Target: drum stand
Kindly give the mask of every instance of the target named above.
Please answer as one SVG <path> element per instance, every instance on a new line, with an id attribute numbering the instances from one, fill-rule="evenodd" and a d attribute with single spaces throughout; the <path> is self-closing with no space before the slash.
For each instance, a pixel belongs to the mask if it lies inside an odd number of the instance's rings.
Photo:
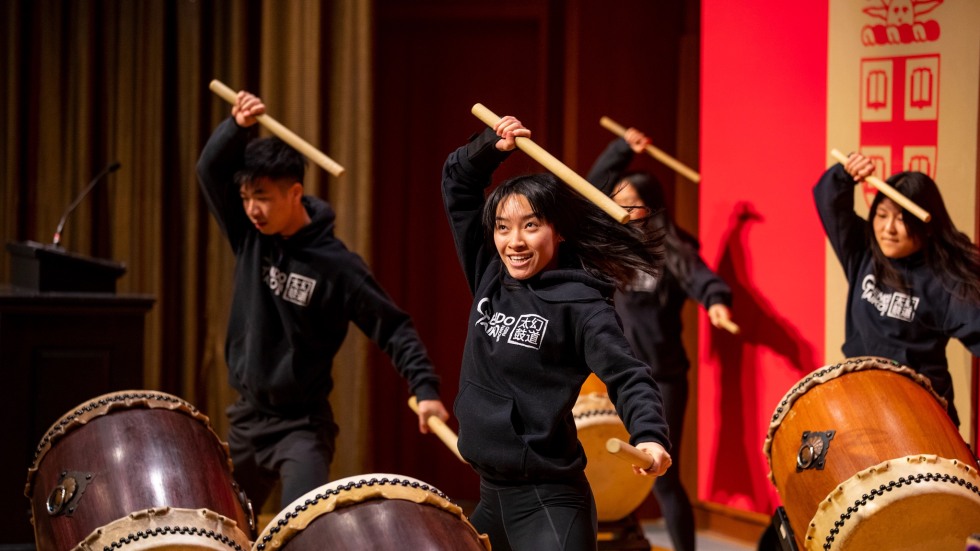
<path id="1" fill-rule="evenodd" d="M 598 551 L 620 551 L 633 550 L 650 551 L 652 546 L 646 538 L 635 512 L 617 521 L 599 521 L 598 526 L 599 535 L 598 546 Z"/>
<path id="2" fill-rule="evenodd" d="M 764 532 L 758 543 L 757 551 L 798 551 L 799 549 L 796 543 L 794 532 L 790 525 L 783 506 L 778 506 L 772 517 L 772 521 L 770 525 Z"/>

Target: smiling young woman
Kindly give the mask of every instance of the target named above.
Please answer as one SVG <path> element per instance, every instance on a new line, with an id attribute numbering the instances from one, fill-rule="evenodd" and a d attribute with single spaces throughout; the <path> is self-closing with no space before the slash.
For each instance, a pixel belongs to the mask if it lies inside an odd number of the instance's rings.
<path id="1" fill-rule="evenodd" d="M 550 174 L 531 174 L 504 181 L 485 198 L 493 172 L 515 147 L 515 137 L 531 135 L 515 117 L 502 117 L 493 130 L 488 129 L 449 155 L 443 170 L 443 199 L 453 232 L 458 255 L 474 299 L 469 318 L 455 411 L 459 424 L 459 452 L 481 477 L 480 501 L 469 518 L 476 529 L 488 534 L 494 550 L 538 549 L 595 550 L 598 512 L 584 469 L 586 460 L 571 413 L 583 382 L 593 372 L 605 383 L 635 446 L 649 453 L 650 463 L 634 467 L 636 474 L 659 476 L 672 464 L 659 391 L 648 366 L 633 356 L 610 301 L 615 288 L 627 284 L 638 270 L 658 276 L 663 253 L 662 234 L 645 232 L 615 220 Z"/>

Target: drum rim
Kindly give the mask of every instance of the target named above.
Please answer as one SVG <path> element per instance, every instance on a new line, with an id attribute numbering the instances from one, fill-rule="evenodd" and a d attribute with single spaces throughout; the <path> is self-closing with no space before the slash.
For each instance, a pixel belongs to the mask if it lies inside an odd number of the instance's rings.
<path id="1" fill-rule="evenodd" d="M 103 394 L 80 404 L 66 413 L 52 424 L 41 439 L 35 451 L 32 463 L 28 470 L 28 475 L 25 490 L 25 496 L 32 499 L 32 488 L 34 479 L 46 454 L 53 448 L 55 442 L 65 437 L 69 433 L 95 419 L 121 409 L 162 409 L 184 413 L 203 424 L 214 436 L 223 450 L 229 467 L 229 473 L 233 469 L 231 456 L 227 443 L 220 438 L 214 430 L 210 422 L 210 418 L 199 410 L 192 404 L 174 395 L 159 391 L 149 390 L 123 390 Z"/>
<path id="2" fill-rule="evenodd" d="M 849 521 L 858 517 L 864 507 L 883 509 L 889 503 L 899 500 L 901 491 L 916 487 L 922 482 L 936 482 L 958 486 L 962 495 L 974 498 L 980 505 L 980 475 L 975 468 L 957 459 L 950 459 L 934 455 L 920 454 L 890 459 L 856 473 L 841 483 L 822 500 L 808 526 L 803 538 L 804 546 L 811 541 L 815 545 L 822 545 L 817 541 L 817 532 L 825 536 L 824 549 L 831 549 L 836 538 L 847 539 L 855 523 Z M 882 483 L 881 473 L 889 480 Z"/>
<path id="3" fill-rule="evenodd" d="M 480 534 L 464 515 L 461 508 L 450 500 L 447 495 L 432 485 L 408 476 L 390 473 L 368 473 L 346 477 L 330 482 L 310 491 L 296 499 L 273 518 L 257 537 L 253 545 L 254 551 L 265 551 L 269 543 L 275 543 L 276 536 L 281 533 L 281 539 L 273 549 L 283 545 L 295 535 L 289 525 L 290 520 L 309 515 L 308 523 L 322 515 L 352 505 L 345 503 L 336 503 L 342 493 L 365 487 L 371 488 L 389 486 L 397 491 L 410 488 L 414 491 L 422 491 L 437 503 L 440 509 L 460 518 L 473 532 L 484 546 L 489 551 L 489 541 L 486 535 Z M 396 495 L 387 498 L 421 503 L 419 501 Z"/>
<path id="4" fill-rule="evenodd" d="M 193 509 L 170 507 L 155 507 L 132 512 L 126 516 L 115 520 L 96 529 L 73 547 L 72 551 L 103 548 L 122 549 L 130 542 L 137 542 L 160 536 L 185 535 L 198 535 L 211 539 L 236 551 L 249 551 L 251 544 L 247 534 L 241 530 L 236 521 L 209 509 Z M 121 527 L 124 523 L 141 520 L 145 518 L 154 519 L 156 526 L 150 528 L 136 526 L 134 531 L 125 536 L 112 535 L 113 542 L 101 542 L 107 531 Z M 207 523 L 221 525 L 231 529 L 231 536 L 200 526 L 191 526 L 195 518 L 203 517 Z"/>
<path id="5" fill-rule="evenodd" d="M 937 394 L 932 387 L 930 380 L 909 367 L 896 361 L 881 357 L 871 356 L 861 356 L 846 359 L 838 363 L 824 366 L 813 371 L 796 383 L 777 404 L 769 425 L 766 438 L 763 447 L 763 451 L 771 468 L 771 448 L 774 437 L 782 422 L 790 412 L 796 401 L 809 391 L 818 385 L 846 374 L 873 369 L 879 369 L 902 375 L 907 377 L 924 388 L 942 405 L 943 409 L 947 408 L 947 401 Z"/>

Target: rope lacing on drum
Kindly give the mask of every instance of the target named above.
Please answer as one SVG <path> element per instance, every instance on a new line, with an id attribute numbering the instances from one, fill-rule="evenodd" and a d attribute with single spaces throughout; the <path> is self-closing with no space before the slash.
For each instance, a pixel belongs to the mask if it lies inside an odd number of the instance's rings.
<path id="1" fill-rule="evenodd" d="M 170 525 L 147 530 L 142 530 L 120 538 L 110 544 L 103 547 L 103 551 L 112 551 L 116 549 L 120 549 L 129 544 L 142 539 L 148 539 L 153 537 L 171 535 L 185 535 L 200 536 L 212 539 L 221 543 L 237 551 L 246 551 L 246 549 L 230 538 L 227 535 L 218 533 L 213 530 L 207 530 L 202 528 L 186 526 L 168 526 Z"/>
<path id="2" fill-rule="evenodd" d="M 576 420 L 595 416 L 599 416 L 618 415 L 615 409 L 600 409 L 596 410 L 588 410 L 578 414 L 574 414 L 573 417 Z"/>
<path id="3" fill-rule="evenodd" d="M 136 399 L 149 399 L 174 403 L 188 407 L 192 413 L 197 413 L 197 409 L 191 404 L 179 398 L 167 394 L 148 391 L 146 392 L 117 394 L 110 397 L 90 402 L 65 416 L 44 435 L 35 451 L 32 462 L 32 467 L 37 468 L 37 462 L 43 451 L 57 434 L 65 427 L 81 416 L 97 409 L 105 407 L 112 403 L 121 402 Z"/>
<path id="4" fill-rule="evenodd" d="M 806 377 L 797 383 L 785 396 L 776 409 L 772 417 L 772 423 L 780 418 L 784 410 L 790 403 L 789 397 L 796 395 L 801 389 L 807 387 L 813 379 L 818 378 L 838 370 L 848 365 L 854 365 L 867 362 L 869 358 L 863 357 L 848 359 L 841 362 L 812 372 Z M 880 359 L 879 363 L 887 363 L 895 367 L 903 365 L 897 361 Z"/>
<path id="5" fill-rule="evenodd" d="M 395 478 L 391 479 L 386 477 L 381 479 L 373 478 L 366 480 L 353 481 L 305 500 L 302 504 L 296 506 L 293 511 L 287 512 L 277 521 L 275 526 L 269 528 L 269 533 L 262 537 L 261 542 L 256 542 L 255 547 L 256 551 L 264 551 L 267 545 L 288 523 L 293 517 L 299 517 L 302 512 L 322 501 L 339 494 L 356 488 L 360 489 L 364 486 L 372 487 L 376 485 L 397 485 L 419 489 L 435 494 L 446 501 L 450 501 L 447 495 L 436 488 L 427 484 L 412 480 Z"/>
<path id="6" fill-rule="evenodd" d="M 924 473 L 912 476 L 901 477 L 896 481 L 890 481 L 886 484 L 882 484 L 876 489 L 872 489 L 869 493 L 863 494 L 861 498 L 855 501 L 853 506 L 849 506 L 834 523 L 834 527 L 826 538 L 823 549 L 830 551 L 836 537 L 852 515 L 858 512 L 877 496 L 882 496 L 886 492 L 899 489 L 905 486 L 922 482 L 940 482 L 956 484 L 980 496 L 980 487 L 965 479 L 950 474 Z"/>

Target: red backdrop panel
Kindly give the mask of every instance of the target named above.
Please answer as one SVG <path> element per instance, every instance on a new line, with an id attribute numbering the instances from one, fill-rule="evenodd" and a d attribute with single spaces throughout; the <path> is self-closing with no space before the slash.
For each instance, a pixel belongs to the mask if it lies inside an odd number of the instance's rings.
<path id="1" fill-rule="evenodd" d="M 701 191 L 700 230 L 704 258 L 734 287 L 733 317 L 743 330 L 738 337 L 709 328 L 703 316 L 700 330 L 698 498 L 767 515 L 779 504 L 762 447 L 775 406 L 789 388 L 821 362 L 824 333 L 824 236 L 812 201 L 811 188 L 825 168 L 827 33 L 828 5 L 825 0 L 808 2 L 703 0 L 702 5 Z"/>

